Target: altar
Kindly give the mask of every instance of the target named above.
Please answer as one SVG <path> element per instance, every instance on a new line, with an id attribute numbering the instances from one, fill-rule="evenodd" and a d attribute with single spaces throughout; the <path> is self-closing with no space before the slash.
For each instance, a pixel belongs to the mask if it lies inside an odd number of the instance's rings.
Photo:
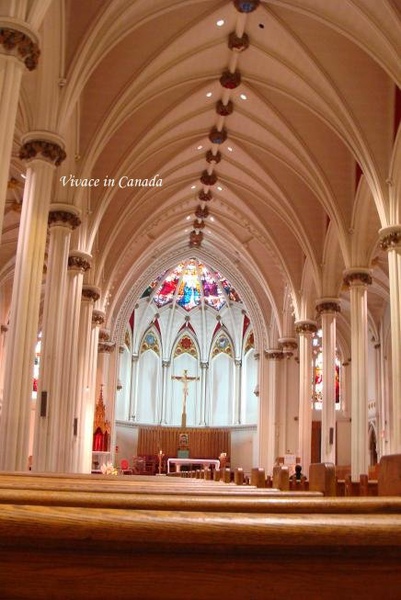
<path id="1" fill-rule="evenodd" d="M 201 465 L 204 469 L 213 466 L 216 470 L 220 469 L 220 461 L 217 459 L 191 458 L 168 458 L 167 463 L 167 474 L 171 473 L 171 465 L 175 465 L 176 469 L 176 473 L 180 471 L 182 466 L 186 465 L 191 466 L 196 466 Z"/>

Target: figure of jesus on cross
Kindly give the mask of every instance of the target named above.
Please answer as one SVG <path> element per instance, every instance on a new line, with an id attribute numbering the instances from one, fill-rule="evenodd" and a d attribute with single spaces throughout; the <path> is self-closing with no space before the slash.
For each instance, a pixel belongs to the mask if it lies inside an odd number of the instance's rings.
<path id="1" fill-rule="evenodd" d="M 170 377 L 174 380 L 182 381 L 183 385 L 183 406 L 182 413 L 181 426 L 184 430 L 186 427 L 186 410 L 188 391 L 188 382 L 192 381 L 199 380 L 199 377 L 194 377 L 188 376 L 188 371 L 185 369 L 182 376 L 174 376 Z"/>

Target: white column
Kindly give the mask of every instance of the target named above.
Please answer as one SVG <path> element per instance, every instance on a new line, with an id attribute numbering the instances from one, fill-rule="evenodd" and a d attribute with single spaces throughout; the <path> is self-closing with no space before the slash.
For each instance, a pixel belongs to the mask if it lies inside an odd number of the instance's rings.
<path id="1" fill-rule="evenodd" d="M 372 284 L 372 277 L 369 269 L 359 268 L 348 269 L 344 274 L 344 283 L 349 286 L 351 310 L 351 477 L 353 481 L 359 481 L 360 475 L 368 473 L 369 458 L 368 443 L 368 322 L 367 299 L 367 285 Z"/>
<path id="2" fill-rule="evenodd" d="M 138 379 L 138 370 L 139 354 L 133 354 L 131 358 L 131 386 L 130 391 L 129 412 L 128 419 L 134 422 L 136 421 L 137 401 Z M 161 423 L 163 423 L 165 406 L 166 390 L 166 370 L 167 366 L 163 360 L 162 365 L 163 377 L 162 398 Z"/>
<path id="3" fill-rule="evenodd" d="M 91 392 L 92 379 L 90 370 L 91 362 L 92 317 L 94 304 L 100 297 L 100 290 L 94 286 L 85 284 L 82 288 L 82 302 L 80 314 L 78 349 L 78 366 L 73 417 L 68 424 L 68 428 L 72 452 L 69 464 L 66 464 L 66 471 L 79 472 L 91 472 L 91 449 L 92 437 L 87 441 L 88 420 L 92 414 L 91 424 L 93 427 L 94 409 L 94 398 Z"/>
<path id="4" fill-rule="evenodd" d="M 37 67 L 39 52 L 36 34 L 25 24 L 9 18 L 0 17 L 0 29 L 2 33 L 0 44 L 0 166 L 0 236 L 3 228 L 3 220 L 10 166 L 10 162 L 20 90 L 21 79 L 24 69 L 33 70 Z M 23 49 L 23 54 L 18 51 Z"/>
<path id="5" fill-rule="evenodd" d="M 387 251 L 388 258 L 389 272 L 390 303 L 391 325 L 391 342 L 392 356 L 391 360 L 392 370 L 392 419 L 390 433 L 390 444 L 389 452 L 394 453 L 401 453 L 401 225 L 394 226 L 385 228 L 380 231 L 381 241 L 381 247 Z"/>
<path id="6" fill-rule="evenodd" d="M 233 424 L 241 424 L 241 402 L 242 380 L 242 363 L 241 359 L 235 359 L 235 366 L 234 395 L 234 415 Z"/>
<path id="7" fill-rule="evenodd" d="M 61 394 L 64 399 L 61 406 L 60 420 L 64 423 L 61 435 L 63 440 L 64 450 L 63 469 L 72 470 L 71 461 L 72 451 L 71 434 L 74 430 L 74 407 L 76 396 L 78 361 L 78 345 L 79 327 L 82 298 L 82 290 L 84 275 L 90 268 L 91 255 L 77 250 L 69 252 L 68 262 L 64 337 L 61 350 L 63 355 L 62 373 L 61 377 L 62 385 Z"/>
<path id="8" fill-rule="evenodd" d="M 59 165 L 65 157 L 65 153 L 60 144 L 60 138 L 47 132 L 36 132 L 25 137 L 19 156 L 29 160 L 25 185 L 16 259 L 11 311 L 11 317 L 5 371 L 3 413 L 0 428 L 0 470 L 26 470 L 27 466 L 31 412 L 32 379 L 38 324 L 49 208 L 52 189 L 54 167 Z"/>
<path id="9" fill-rule="evenodd" d="M 41 360 L 38 395 L 38 407 L 35 418 L 34 461 L 34 470 L 42 472 L 51 471 L 58 472 L 63 465 L 64 453 L 63 434 L 65 427 L 63 404 L 67 401 L 61 389 L 61 376 L 63 363 L 65 359 L 62 346 L 66 321 L 65 309 L 67 281 L 67 268 L 70 239 L 72 230 L 80 224 L 77 211 L 73 206 L 67 205 L 53 204 L 50 209 L 49 216 L 49 245 L 46 276 L 45 296 L 42 321 L 42 339 Z"/>
<path id="10" fill-rule="evenodd" d="M 312 369 L 312 336 L 317 330 L 316 322 L 309 320 L 305 320 L 295 323 L 296 331 L 299 335 L 299 375 L 300 379 L 299 386 L 299 441 L 298 454 L 301 460 L 302 470 L 306 476 L 308 476 L 311 459 L 312 425 L 312 380 L 313 376 Z"/>
<path id="11" fill-rule="evenodd" d="M 200 365 L 201 371 L 200 375 L 201 379 L 201 405 L 200 424 L 202 426 L 207 426 L 208 424 L 207 414 L 208 396 L 208 373 L 209 365 L 208 361 L 201 360 Z"/>
<path id="12" fill-rule="evenodd" d="M 289 385 L 292 374 L 295 370 L 295 361 L 290 360 L 298 348 L 298 344 L 296 339 L 290 336 L 286 336 L 279 339 L 278 341 L 284 356 L 281 369 L 280 396 L 276 411 L 277 435 L 278 436 L 277 455 L 281 457 L 288 453 L 290 445 L 288 440 L 289 430 L 289 423 L 288 421 L 291 417 L 291 396 L 292 392 Z"/>
<path id="13" fill-rule="evenodd" d="M 318 313 L 321 317 L 322 337 L 323 369 L 322 414 L 321 431 L 321 462 L 327 462 L 336 463 L 336 412 L 335 408 L 336 392 L 336 372 L 335 368 L 336 348 L 336 314 L 340 309 L 339 300 L 335 298 L 322 298 L 317 302 L 316 307 Z"/>
<path id="14" fill-rule="evenodd" d="M 266 433 L 265 438 L 266 442 L 266 472 L 272 474 L 274 465 L 278 454 L 278 439 L 277 418 L 278 400 L 279 402 L 280 373 L 284 357 L 284 353 L 279 349 L 272 349 L 266 351 L 265 355 L 268 361 L 267 398 L 264 404 L 264 417 Z"/>
<path id="15" fill-rule="evenodd" d="M 165 424 L 167 421 L 166 409 L 167 405 L 168 387 L 168 383 L 170 379 L 170 368 L 171 362 L 167 359 L 162 359 L 162 380 L 161 403 L 161 407 L 159 424 Z M 136 414 L 137 402 L 137 384 L 135 390 L 135 410 L 133 414 L 137 415 Z M 136 371 L 136 380 L 138 376 L 137 368 Z M 139 359 L 138 355 L 137 362 Z"/>

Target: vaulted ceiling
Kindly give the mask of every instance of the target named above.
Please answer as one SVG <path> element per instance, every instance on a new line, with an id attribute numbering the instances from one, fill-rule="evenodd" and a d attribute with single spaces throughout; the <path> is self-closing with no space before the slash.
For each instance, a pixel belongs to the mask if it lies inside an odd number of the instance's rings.
<path id="1" fill-rule="evenodd" d="M 23 192 L 23 166 L 16 157 L 20 134 L 37 128 L 52 128 L 65 138 L 68 160 L 57 170 L 55 193 L 58 201 L 72 202 L 81 208 L 84 225 L 74 236 L 74 243 L 94 256 L 93 282 L 102 288 L 102 303 L 114 320 L 130 293 L 134 299 L 158 273 L 184 257 L 199 256 L 228 276 L 248 305 L 256 304 L 266 323 L 276 321 L 277 335 L 289 334 L 281 313 L 289 303 L 296 319 L 310 317 L 313 299 L 342 294 L 342 273 L 347 267 L 374 267 L 375 284 L 370 293 L 369 304 L 373 321 L 379 322 L 388 296 L 386 257 L 378 248 L 378 230 L 390 224 L 395 211 L 387 182 L 393 177 L 396 132 L 401 112 L 401 0 L 277 0 L 253 1 L 213 0 L 70 0 L 50 5 L 41 26 L 42 54 L 38 72 L 24 74 L 0 258 L 3 278 L 11 271 L 18 227 L 18 208 Z M 61 175 L 100 179 L 96 188 L 61 186 Z M 48 89 L 55 103 L 51 117 L 40 117 L 43 89 Z"/>

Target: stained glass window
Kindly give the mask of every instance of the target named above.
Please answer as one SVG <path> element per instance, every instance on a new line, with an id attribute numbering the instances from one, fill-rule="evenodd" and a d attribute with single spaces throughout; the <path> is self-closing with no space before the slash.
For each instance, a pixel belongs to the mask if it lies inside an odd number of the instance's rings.
<path id="1" fill-rule="evenodd" d="M 322 331 L 320 328 L 312 338 L 313 351 L 312 349 L 313 356 L 312 360 L 313 368 L 312 395 L 313 407 L 317 410 L 321 410 L 323 402 L 323 387 L 324 383 L 323 364 L 322 339 Z M 335 369 L 335 407 L 338 411 L 340 407 L 340 365 L 341 365 L 339 357 L 336 354 L 334 367 Z"/>
<path id="2" fill-rule="evenodd" d="M 203 303 L 218 311 L 229 302 L 241 302 L 239 295 L 227 279 L 217 272 L 196 259 L 191 259 L 177 265 L 174 269 L 169 270 L 156 280 L 143 292 L 142 297 L 151 297 L 159 308 L 174 302 L 179 306 L 189 311 Z"/>

